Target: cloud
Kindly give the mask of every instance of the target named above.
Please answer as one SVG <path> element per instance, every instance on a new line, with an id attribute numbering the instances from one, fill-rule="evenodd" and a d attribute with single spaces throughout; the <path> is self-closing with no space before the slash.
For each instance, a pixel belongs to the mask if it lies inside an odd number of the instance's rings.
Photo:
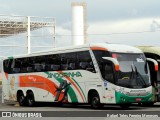
<path id="1" fill-rule="evenodd" d="M 153 45 L 157 46 L 158 45 L 160 46 L 159 40 L 160 36 L 159 32 L 160 28 L 159 26 L 160 22 L 160 18 L 140 18 L 138 19 L 133 19 L 109 21 L 105 21 L 91 22 L 88 24 L 87 34 L 87 43 L 98 42 L 103 42 L 118 43 L 132 45 Z M 72 45 L 71 29 L 71 22 L 67 22 L 58 27 L 57 25 L 56 32 L 56 37 L 57 45 L 58 47 L 63 46 L 67 46 Z"/>
<path id="2" fill-rule="evenodd" d="M 91 22 L 88 24 L 87 34 L 87 43 L 98 42 L 103 42 L 118 43 L 132 45 L 153 45 L 157 46 L 158 45 L 160 46 L 159 40 L 160 36 L 159 31 L 160 30 L 159 26 L 160 22 L 160 18 L 140 18 L 138 19 L 133 19 L 109 21 L 105 21 Z M 70 26 L 71 22 L 67 22 L 58 27 L 57 25 L 56 32 L 57 37 L 56 35 L 57 46 L 67 46 L 72 45 L 72 40 Z M 68 27 L 63 27 L 66 26 Z M 153 30 L 154 27 L 154 32 Z"/>
<path id="3" fill-rule="evenodd" d="M 8 14 L 15 13 L 20 15 L 33 16 L 42 16 L 55 17 L 58 25 L 60 25 L 66 22 L 71 20 L 71 3 L 74 2 L 86 2 L 87 4 L 87 12 L 88 16 L 87 17 L 88 21 L 96 21 L 122 19 L 131 19 L 135 18 L 152 17 L 159 16 L 160 6 L 159 8 L 160 1 L 158 0 L 93 0 L 58 0 L 60 1 L 54 0 L 28 0 L 24 1 L 20 0 L 15 4 L 15 1 L 7 0 L 1 0 L 1 4 L 0 11 L 1 14 Z M 8 9 L 12 8 L 12 10 Z"/>
<path id="4" fill-rule="evenodd" d="M 150 30 L 150 26 L 152 23 L 153 19 L 145 18 L 141 19 L 132 19 L 128 20 L 114 21 L 106 21 L 94 22 L 89 24 L 89 28 L 88 29 L 89 33 L 94 33 L 92 34 L 96 33 L 107 34 L 115 32 L 121 32 L 119 33 L 128 32 L 132 32 L 145 31 Z M 98 29 L 95 29 L 96 28 Z"/>
<path id="5" fill-rule="evenodd" d="M 155 20 L 153 20 L 151 26 L 150 27 L 151 31 L 155 31 L 160 29 L 160 23 Z"/>
<path id="6" fill-rule="evenodd" d="M 7 0 L 3 1 L 1 0 L 0 9 L 0 14 L 6 14 L 13 15 L 17 14 L 27 16 L 42 16 L 55 17 L 57 22 L 56 23 L 56 42 L 57 47 L 66 46 L 72 45 L 71 28 L 71 2 L 79 2 L 83 1 L 87 3 L 87 19 L 88 27 L 87 32 L 88 34 L 87 39 L 88 43 L 93 42 L 102 42 L 119 43 L 133 45 L 159 45 L 160 47 L 160 43 L 159 41 L 160 35 L 158 30 L 160 30 L 160 18 L 155 18 L 159 16 L 160 6 L 159 8 L 160 0 L 123 0 L 119 1 L 115 0 L 69 0 L 63 1 L 65 0 L 56 1 L 58 0 L 50 0 L 42 1 L 36 0 L 18 1 L 15 5 L 15 1 Z M 26 36 L 23 38 L 15 36 L 14 37 L 1 40 L 1 44 L 26 44 Z M 32 45 L 40 44 L 41 45 L 53 45 L 53 39 L 49 40 L 45 38 L 31 38 Z M 7 49 L 9 50 L 4 51 L 4 48 L 0 48 L 1 53 L 12 55 L 12 52 L 17 53 L 22 51 L 26 52 L 27 50 L 18 49 L 13 51 L 13 48 Z M 151 32 L 133 33 L 129 32 L 140 32 L 142 31 L 149 31 Z M 53 33 L 53 29 L 49 29 L 49 33 Z M 111 34 L 113 33 L 127 33 L 125 34 Z M 38 7 L 36 6 L 38 2 Z M 17 41 L 18 38 L 18 43 Z M 42 48 L 45 49 L 47 48 Z"/>
<path id="7" fill-rule="evenodd" d="M 56 44 L 57 42 L 56 46 L 59 47 L 66 46 L 70 46 L 72 41 L 71 32 L 71 30 L 70 30 L 62 25 L 62 26 L 57 27 L 56 30 Z M 66 24 L 68 24 L 67 22 Z"/>
<path id="8" fill-rule="evenodd" d="M 72 25 L 71 21 L 67 22 L 66 22 L 61 25 L 60 26 L 64 29 L 71 31 L 71 25 Z"/>
<path id="9" fill-rule="evenodd" d="M 88 32 L 88 43 L 95 42 L 104 42 L 117 43 L 133 45 L 151 45 L 160 46 L 159 40 L 160 36 L 160 31 L 157 30 L 160 30 L 159 26 L 160 22 L 160 18 L 142 18 L 140 19 L 134 19 L 118 21 L 109 21 L 93 22 L 89 24 Z M 154 31 L 153 30 L 154 27 Z M 154 23 L 154 26 L 153 25 Z"/>
<path id="10" fill-rule="evenodd" d="M 0 7 L 0 14 L 3 14 L 11 12 L 11 9 L 9 5 L 5 4 L 2 4 L 1 2 Z"/>
<path id="11" fill-rule="evenodd" d="M 71 30 L 69 30 L 69 29 L 62 26 L 57 26 L 56 30 L 56 34 L 59 35 L 71 35 Z"/>
<path id="12" fill-rule="evenodd" d="M 90 22 L 88 20 L 87 39 L 87 43 L 103 42 L 116 43 L 132 45 L 149 45 L 160 46 L 159 37 L 160 39 L 160 18 L 140 18 L 138 19 L 116 20 L 109 21 L 109 20 L 104 21 Z M 66 22 L 66 23 L 59 25 L 61 26 L 56 26 L 56 46 L 59 47 L 68 46 L 72 45 L 71 26 L 71 22 Z M 32 44 L 33 45 L 53 45 L 53 39 L 45 38 L 41 37 L 43 38 L 31 38 Z M 18 53 L 22 54 L 27 52 L 26 47 L 25 49 L 19 48 L 15 49 L 11 48 L 5 51 L 1 49 L 3 53 L 9 55 L 17 54 Z M 39 51 L 46 50 L 47 48 L 35 48 L 31 50 Z M 49 33 L 49 34 L 53 34 L 53 29 L 48 29 Z M 13 39 L 10 39 L 10 43 L 14 38 L 13 36 Z M 7 44 L 7 40 L 5 40 L 6 45 Z M 21 39 L 21 43 L 22 45 L 22 41 Z M 51 49 L 52 48 L 48 48 L 49 49 Z M 16 42 L 15 40 L 14 43 Z"/>

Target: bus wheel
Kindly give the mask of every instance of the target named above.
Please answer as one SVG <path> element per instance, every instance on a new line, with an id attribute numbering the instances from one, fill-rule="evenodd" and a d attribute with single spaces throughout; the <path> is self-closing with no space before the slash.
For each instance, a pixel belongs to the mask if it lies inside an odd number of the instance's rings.
<path id="1" fill-rule="evenodd" d="M 17 100 L 20 106 L 25 106 L 26 104 L 26 99 L 23 93 L 21 91 L 19 94 L 18 92 Z"/>
<path id="2" fill-rule="evenodd" d="M 130 104 L 122 104 L 119 106 L 123 109 L 128 109 L 130 106 Z"/>
<path id="3" fill-rule="evenodd" d="M 27 93 L 27 105 L 31 107 L 35 105 L 35 101 L 33 92 L 31 91 Z"/>
<path id="4" fill-rule="evenodd" d="M 91 103 L 92 108 L 97 109 L 103 107 L 103 104 L 100 103 L 100 99 L 98 94 L 99 93 L 95 92 L 92 94 Z"/>

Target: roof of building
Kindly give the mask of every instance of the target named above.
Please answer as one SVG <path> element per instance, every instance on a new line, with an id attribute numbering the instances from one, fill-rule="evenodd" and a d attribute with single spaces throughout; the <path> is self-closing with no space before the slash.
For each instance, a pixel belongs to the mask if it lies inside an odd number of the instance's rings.
<path id="1" fill-rule="evenodd" d="M 45 18 L 36 17 L 20 16 L 14 16 L 0 15 L 0 37 L 6 37 L 21 33 L 27 32 L 28 24 L 28 18 L 30 18 L 29 21 L 30 27 L 30 31 L 44 27 L 48 27 L 55 26 L 55 22 L 54 18 L 50 18 L 44 17 Z"/>

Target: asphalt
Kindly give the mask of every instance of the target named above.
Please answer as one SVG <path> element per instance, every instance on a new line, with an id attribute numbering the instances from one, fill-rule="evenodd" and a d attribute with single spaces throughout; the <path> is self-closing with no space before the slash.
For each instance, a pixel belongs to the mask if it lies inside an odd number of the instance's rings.
<path id="1" fill-rule="evenodd" d="M 95 110 L 90 107 L 90 105 L 82 104 L 75 104 L 77 105 L 70 104 L 66 104 L 62 106 L 55 106 L 55 104 L 51 103 L 40 103 L 38 104 L 34 107 L 22 107 L 17 104 L 19 103 L 11 102 L 6 102 L 2 104 L 2 86 L 0 86 L 0 114 L 4 111 L 26 112 L 26 111 L 30 112 L 32 111 L 41 112 L 45 111 L 45 113 L 50 112 L 52 112 L 47 114 L 54 114 L 57 116 L 57 115 L 62 113 L 62 116 L 66 116 L 65 117 L 66 120 L 71 120 L 75 119 L 80 120 L 80 119 L 93 120 L 111 120 L 116 119 L 116 118 L 109 117 L 111 118 L 105 117 L 91 117 L 94 116 L 100 116 L 100 115 L 102 111 L 105 115 L 106 114 L 110 112 L 117 113 L 121 112 L 119 113 L 135 112 L 135 114 L 141 113 L 142 112 L 146 113 L 148 112 L 152 114 L 160 113 L 160 103 L 156 103 L 155 105 L 150 107 L 138 106 L 137 104 L 133 104 L 128 110 L 121 110 L 121 108 L 117 105 L 104 105 L 106 106 L 102 109 Z M 54 117 L 54 120 L 59 120 L 64 119 L 64 117 L 60 118 L 62 117 Z M 82 116 L 82 117 L 71 117 L 73 113 L 75 116 L 81 114 Z M 137 118 L 136 118 L 137 120 L 139 119 L 143 120 L 143 119 L 147 120 L 152 118 Z M 123 117 L 121 118 L 117 118 L 117 119 L 121 120 L 128 119 Z M 35 120 L 36 119 L 41 120 L 41 118 L 31 118 Z M 17 120 L 20 118 L 14 118 L 12 120 Z M 83 117 L 89 115 L 90 113 L 90 117 Z M 52 119 L 48 117 L 44 119 Z M 59 113 L 55 113 L 58 112 L 59 110 Z M 156 118 L 153 118 L 154 119 L 156 120 Z"/>

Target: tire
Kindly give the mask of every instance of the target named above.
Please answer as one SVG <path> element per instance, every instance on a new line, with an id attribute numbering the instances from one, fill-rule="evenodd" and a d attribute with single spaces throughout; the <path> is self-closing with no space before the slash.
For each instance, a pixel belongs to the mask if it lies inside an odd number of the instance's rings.
<path id="1" fill-rule="evenodd" d="M 35 100 L 33 92 L 29 92 L 28 94 L 27 92 L 27 104 L 30 108 L 31 107 L 35 105 Z"/>
<path id="2" fill-rule="evenodd" d="M 146 107 L 150 107 L 154 105 L 154 102 L 150 102 L 148 103 L 142 103 L 142 105 Z"/>
<path id="3" fill-rule="evenodd" d="M 157 102 L 160 102 L 160 93 L 157 97 L 158 101 L 157 99 Z"/>
<path id="4" fill-rule="evenodd" d="M 104 105 L 100 103 L 100 99 L 98 93 L 96 92 L 94 92 L 91 97 L 91 107 L 94 109 L 102 108 L 103 106 Z"/>
<path id="5" fill-rule="evenodd" d="M 63 103 L 61 102 L 56 102 L 55 101 L 54 106 L 59 107 L 63 106 Z"/>
<path id="6" fill-rule="evenodd" d="M 121 104 L 120 107 L 125 110 L 129 108 L 130 106 L 130 104 Z"/>
<path id="7" fill-rule="evenodd" d="M 17 100 L 20 106 L 25 106 L 26 104 L 26 99 L 23 93 L 21 91 L 19 94 L 18 92 Z"/>

